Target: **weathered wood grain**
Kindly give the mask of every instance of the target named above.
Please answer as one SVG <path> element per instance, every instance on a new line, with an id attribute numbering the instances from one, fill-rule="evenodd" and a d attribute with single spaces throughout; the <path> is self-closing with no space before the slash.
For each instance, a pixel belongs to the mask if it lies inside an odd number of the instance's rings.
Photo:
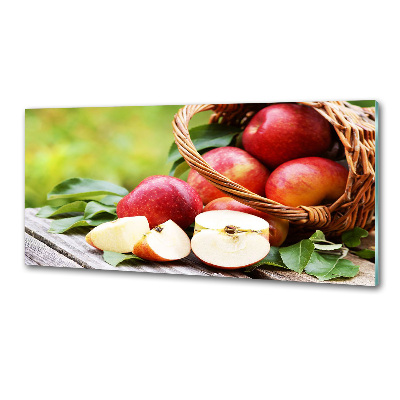
<path id="1" fill-rule="evenodd" d="M 350 254 L 346 257 L 360 267 L 360 272 L 356 277 L 348 279 L 336 279 L 322 282 L 315 278 L 306 274 L 299 274 L 295 272 L 273 267 L 261 268 L 247 274 L 240 271 L 223 271 L 206 266 L 191 253 L 189 257 L 175 262 L 163 263 L 148 262 L 143 263 L 132 260 L 127 261 L 115 267 L 104 262 L 101 252 L 88 245 L 83 238 L 90 228 L 76 228 L 62 235 L 48 233 L 51 220 L 36 217 L 37 209 L 26 209 L 25 214 L 25 265 L 41 265 L 74 268 L 81 268 L 159 273 L 222 277 L 247 278 L 272 280 L 338 284 L 371 286 L 375 286 L 375 264 L 371 262 Z M 372 235 L 363 240 L 363 247 L 370 247 L 375 243 Z"/>
<path id="2" fill-rule="evenodd" d="M 27 238 L 26 244 L 26 261 L 30 266 L 33 261 L 37 265 L 52 265 L 53 262 L 60 266 L 68 267 L 77 265 L 84 268 L 109 270 L 175 274 L 206 276 L 240 278 L 244 278 L 249 279 L 249 277 L 241 272 L 233 271 L 232 272 L 214 269 L 206 266 L 202 263 L 192 254 L 188 257 L 182 260 L 165 263 L 148 262 L 142 263 L 133 260 L 129 260 L 116 267 L 111 266 L 104 261 L 102 257 L 102 252 L 95 249 L 86 243 L 84 237 L 90 229 L 86 228 L 76 228 L 62 235 L 49 233 L 48 230 L 51 220 L 36 217 L 37 209 L 25 209 L 25 233 L 36 241 Z M 56 254 L 59 254 L 59 260 L 55 261 Z M 67 258 L 71 263 L 66 263 Z M 36 250 L 40 254 L 34 254 Z M 42 247 L 37 243 L 42 243 Z"/>
<path id="3" fill-rule="evenodd" d="M 82 268 L 82 266 L 68 258 L 59 253 L 44 243 L 25 233 L 25 264 L 28 265 L 51 266 L 57 267 L 78 268 Z"/>

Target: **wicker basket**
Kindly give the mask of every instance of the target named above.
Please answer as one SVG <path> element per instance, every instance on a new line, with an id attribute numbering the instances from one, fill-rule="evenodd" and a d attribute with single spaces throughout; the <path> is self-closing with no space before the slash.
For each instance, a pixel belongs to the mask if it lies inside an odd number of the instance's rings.
<path id="1" fill-rule="evenodd" d="M 191 140 L 188 129 L 189 122 L 196 113 L 210 110 L 214 112 L 209 122 L 238 126 L 244 128 L 251 118 L 256 112 L 270 104 L 221 104 L 187 105 L 178 111 L 172 124 L 176 143 L 181 154 L 189 165 L 228 196 L 256 209 L 287 220 L 293 225 L 297 226 L 296 231 L 306 233 L 320 229 L 330 236 L 336 236 L 356 226 L 370 229 L 374 223 L 375 189 L 375 108 L 361 108 L 348 103 L 327 101 L 328 102 L 305 102 L 297 103 L 310 106 L 326 118 L 333 127 L 344 147 L 345 154 L 349 169 L 349 175 L 345 191 L 341 197 L 332 204 L 309 207 L 304 206 L 294 207 L 286 206 L 256 194 L 227 178 L 216 171 L 207 164 L 195 148 Z"/>

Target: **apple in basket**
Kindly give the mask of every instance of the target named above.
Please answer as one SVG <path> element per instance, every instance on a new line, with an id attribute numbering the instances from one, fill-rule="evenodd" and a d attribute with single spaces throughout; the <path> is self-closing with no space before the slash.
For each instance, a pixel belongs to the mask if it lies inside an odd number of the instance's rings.
<path id="1" fill-rule="evenodd" d="M 253 192 L 262 196 L 264 195 L 265 184 L 269 174 L 268 169 L 243 149 L 228 146 L 214 149 L 207 152 L 201 157 L 215 170 L 234 182 L 239 184 Z M 202 200 L 205 205 L 217 198 L 227 196 L 224 193 L 203 177 L 196 171 L 192 169 L 189 173 L 187 181 L 199 194 Z"/>
<path id="2" fill-rule="evenodd" d="M 230 197 L 222 197 L 209 202 L 204 208 L 204 212 L 208 211 L 217 210 L 229 210 L 238 211 L 254 215 L 264 219 L 269 223 L 269 239 L 271 246 L 275 246 L 280 247 L 285 240 L 288 234 L 289 226 L 288 220 L 281 219 L 261 211 L 255 209 L 249 206 L 239 202 Z"/>
<path id="3" fill-rule="evenodd" d="M 191 241 L 191 246 L 195 255 L 206 264 L 215 267 L 225 269 L 235 269 L 242 268 L 255 263 L 264 258 L 268 253 L 270 249 L 269 236 L 269 223 L 263 219 L 253 215 L 236 211 L 226 210 L 216 210 L 204 212 L 198 215 L 195 220 L 195 228 L 194 235 Z"/>
<path id="4" fill-rule="evenodd" d="M 137 216 L 145 216 L 148 220 L 151 229 L 171 219 L 183 229 L 189 227 L 194 221 L 196 215 L 202 212 L 203 206 L 201 198 L 194 188 L 184 181 L 180 179 L 170 176 L 156 175 L 145 179 L 131 192 L 119 201 L 117 205 L 117 214 L 118 218 Z"/>
<path id="5" fill-rule="evenodd" d="M 301 205 L 306 206 L 315 206 L 334 202 L 344 193 L 346 186 L 348 175 L 348 170 L 342 165 L 331 160 L 319 157 L 306 157 L 286 162 L 281 165 L 272 172 L 266 184 L 265 192 L 267 198 L 288 206 L 296 207 Z"/>
<path id="6" fill-rule="evenodd" d="M 322 156 L 331 146 L 332 138 L 331 127 L 327 120 L 311 107 L 303 105 L 285 103 L 283 104 L 277 104 L 266 107 L 254 115 L 244 131 L 242 141 L 245 150 L 256 158 L 269 168 L 273 169 L 285 162 L 299 158 L 313 156 Z"/>

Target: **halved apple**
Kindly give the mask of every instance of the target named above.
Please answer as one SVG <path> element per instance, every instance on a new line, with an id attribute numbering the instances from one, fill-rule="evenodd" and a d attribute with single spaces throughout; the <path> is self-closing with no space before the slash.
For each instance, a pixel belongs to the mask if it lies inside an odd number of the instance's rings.
<path id="1" fill-rule="evenodd" d="M 133 217 L 127 217 L 118 219 L 114 221 L 104 223 L 96 227 L 86 235 L 86 239 L 87 243 L 100 250 L 111 251 L 121 253 L 128 253 L 132 251 L 136 243 L 145 233 L 149 232 L 150 228 L 147 218 L 143 216 L 137 216 Z"/>
<path id="2" fill-rule="evenodd" d="M 241 212 L 228 210 L 217 210 L 200 213 L 195 220 L 195 228 L 194 235 L 191 241 L 191 247 L 196 256 L 202 260 L 205 264 L 219 268 L 228 269 L 237 269 L 251 265 L 261 260 L 267 255 L 270 249 L 269 236 L 269 223 L 263 219 L 256 216 Z"/>
<path id="3" fill-rule="evenodd" d="M 152 261 L 169 261 L 181 259 L 189 255 L 190 251 L 190 240 L 186 233 L 174 222 L 169 220 L 157 226 L 143 236 L 135 245 L 133 249 L 134 254 L 144 259 Z"/>

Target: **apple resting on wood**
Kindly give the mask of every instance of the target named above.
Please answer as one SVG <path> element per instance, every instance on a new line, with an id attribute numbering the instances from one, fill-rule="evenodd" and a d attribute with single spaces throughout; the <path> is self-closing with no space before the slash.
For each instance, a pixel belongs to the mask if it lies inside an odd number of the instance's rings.
<path id="1" fill-rule="evenodd" d="M 191 241 L 191 247 L 196 256 L 206 264 L 215 267 L 225 269 L 237 269 L 251 265 L 261 260 L 268 254 L 270 247 L 268 238 L 269 234 L 269 226 L 268 222 L 261 218 L 248 214 L 236 211 L 226 210 L 218 210 L 200 213 L 196 218 L 194 235 Z"/>
<path id="2" fill-rule="evenodd" d="M 157 226 L 143 236 L 135 245 L 133 249 L 134 254 L 144 259 L 152 261 L 168 261 L 177 260 L 188 256 L 191 248 L 190 244 L 190 240 L 186 233 L 174 222 L 169 220 L 164 223 Z"/>
<path id="3" fill-rule="evenodd" d="M 170 219 L 184 229 L 190 226 L 194 221 L 196 215 L 202 212 L 203 207 L 201 199 L 196 191 L 187 183 L 177 178 L 168 176 L 159 175 L 149 177 L 144 180 L 131 192 L 118 202 L 117 207 L 117 214 L 119 218 L 131 216 L 137 216 L 141 215 L 147 217 L 150 227 L 153 228 L 162 223 Z"/>
<path id="4" fill-rule="evenodd" d="M 145 216 L 137 216 L 135 217 L 131 217 L 121 218 L 114 221 L 104 223 L 94 228 L 86 236 L 86 241 L 92 246 L 100 250 L 122 253 L 130 253 L 134 247 L 135 243 L 146 233 L 150 230 L 149 224 Z"/>
<path id="5" fill-rule="evenodd" d="M 270 245 L 280 247 L 285 240 L 287 236 L 289 228 L 289 221 L 273 216 L 261 211 L 255 209 L 251 207 L 237 201 L 230 197 L 222 197 L 212 201 L 205 206 L 203 211 L 222 210 L 230 210 L 242 212 L 254 215 L 264 219 L 269 223 L 269 237 Z"/>
<path id="6" fill-rule="evenodd" d="M 269 175 L 267 168 L 245 151 L 239 148 L 229 146 L 217 148 L 207 152 L 203 155 L 203 159 L 215 170 L 234 182 L 239 184 L 253 192 L 260 195 L 264 195 L 265 183 Z M 206 204 L 217 198 L 227 196 L 221 191 L 203 177 L 196 171 L 192 169 L 189 174 L 187 181 L 199 194 L 204 204 Z"/>
<path id="7" fill-rule="evenodd" d="M 265 192 L 267 198 L 288 206 L 296 207 L 301 205 L 306 206 L 315 206 L 333 202 L 337 200 L 345 191 L 348 175 L 347 169 L 343 166 L 331 160 L 319 157 L 307 157 L 286 162 L 273 171 L 266 184 Z"/>
<path id="8" fill-rule="evenodd" d="M 332 139 L 330 125 L 327 120 L 311 107 L 295 104 L 276 104 L 267 107 L 259 111 L 251 120 L 247 126 L 243 134 L 243 145 L 245 150 L 259 160 L 269 168 L 273 169 L 285 162 L 291 160 L 298 158 L 312 156 L 321 156 L 330 148 Z"/>

